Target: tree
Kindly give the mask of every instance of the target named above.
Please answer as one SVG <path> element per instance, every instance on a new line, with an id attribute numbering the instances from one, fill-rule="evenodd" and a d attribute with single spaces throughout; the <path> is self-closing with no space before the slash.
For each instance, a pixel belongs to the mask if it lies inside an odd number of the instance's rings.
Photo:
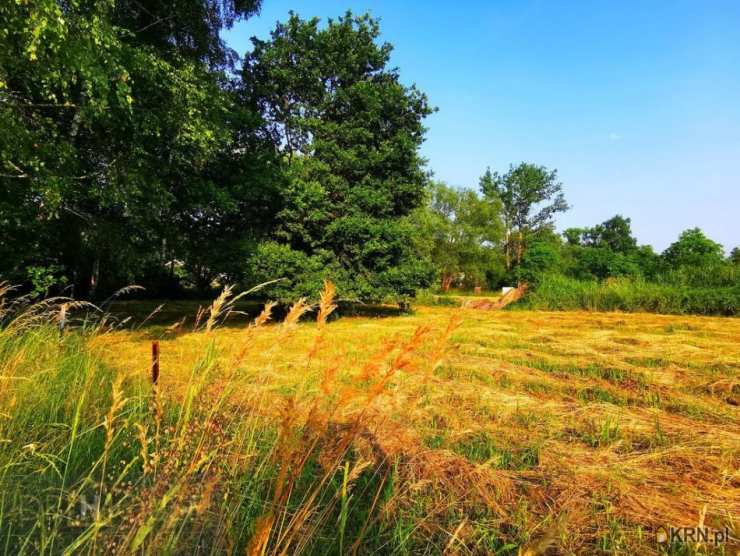
<path id="1" fill-rule="evenodd" d="M 0 144 L 0 274 L 17 280 L 28 266 L 59 268 L 80 295 L 99 295 L 136 280 L 140 275 L 165 271 L 166 262 L 188 256 L 183 239 L 207 222 L 210 229 L 221 226 L 222 219 L 237 216 L 243 225 L 265 204 L 252 201 L 263 196 L 263 177 L 269 152 L 255 135 L 260 122 L 254 107 L 234 103 L 237 92 L 226 72 L 230 55 L 218 35 L 222 27 L 257 10 L 258 2 L 203 0 L 61 2 L 43 0 L 3 4 L 0 8 L 0 122 L 4 131 Z"/>
<path id="2" fill-rule="evenodd" d="M 435 182 L 430 185 L 427 204 L 413 213 L 413 220 L 418 231 L 416 235 L 417 249 L 433 262 L 443 291 L 447 291 L 455 282 L 476 286 L 497 273 L 501 266 L 499 247 L 502 237 L 502 227 L 500 221 L 500 203 L 479 197 L 475 191 L 450 187 L 440 182 Z"/>
<path id="3" fill-rule="evenodd" d="M 209 69 L 233 68 L 233 64 L 237 58 L 237 54 L 227 47 L 220 35 L 222 29 L 231 28 L 235 21 L 255 15 L 260 10 L 261 0 L 116 0 L 113 12 L 113 22 L 116 26 L 131 31 L 127 39 L 129 43 L 153 48 L 170 61 L 184 58 L 205 63 Z"/>
<path id="4" fill-rule="evenodd" d="M 663 262 L 659 254 L 655 252 L 652 246 L 648 245 L 642 245 L 637 248 L 637 250 L 632 257 L 636 262 L 643 277 L 647 279 L 655 279 L 662 270 Z"/>
<path id="5" fill-rule="evenodd" d="M 732 264 L 736 265 L 740 265 L 740 247 L 736 247 L 731 250 L 731 251 L 728 257 L 728 261 Z"/>
<path id="6" fill-rule="evenodd" d="M 511 165 L 507 173 L 502 175 L 487 170 L 480 180 L 480 188 L 486 197 L 499 199 L 503 207 L 503 217 L 506 239 L 504 243 L 505 257 L 507 269 L 511 269 L 513 256 L 517 264 L 521 262 L 523 253 L 528 236 L 546 226 L 551 225 L 553 216 L 568 209 L 562 190 L 562 185 L 557 179 L 557 171 L 527 163 L 522 163 L 515 167 Z"/>
<path id="7" fill-rule="evenodd" d="M 677 241 L 673 243 L 663 252 L 662 257 L 670 267 L 675 269 L 683 267 L 710 267 L 722 265 L 724 259 L 722 246 L 708 238 L 704 234 L 699 228 L 692 228 L 681 233 Z"/>
<path id="8" fill-rule="evenodd" d="M 259 268 L 261 276 L 281 277 L 280 272 L 289 266 L 279 260 L 280 255 L 297 264 L 329 269 L 341 296 L 370 301 L 391 297 L 402 300 L 412 296 L 417 288 L 429 285 L 433 270 L 413 252 L 412 228 L 403 219 L 422 202 L 427 177 L 418 150 L 424 135 L 423 119 L 432 112 L 425 96 L 414 87 L 402 86 L 397 70 L 388 68 L 391 45 L 377 42 L 380 33 L 378 22 L 367 15 L 356 17 L 349 13 L 320 28 L 318 19 L 303 20 L 292 12 L 287 22 L 278 24 L 268 41 L 253 39 L 254 49 L 245 59 L 243 77 L 246 98 L 258 105 L 266 123 L 265 128 L 282 155 L 285 173 L 278 224 L 269 242 L 277 242 L 291 251 L 270 247 L 272 270 L 259 261 L 250 263 L 250 268 Z M 298 271 L 288 278 L 296 295 L 308 290 L 300 277 L 306 274 Z"/>
<path id="9" fill-rule="evenodd" d="M 614 251 L 607 247 L 586 246 L 571 247 L 571 263 L 568 272 L 577 278 L 586 279 L 596 278 L 601 279 L 620 276 L 639 276 L 641 272 L 638 262 L 631 254 L 627 255 Z"/>
<path id="10" fill-rule="evenodd" d="M 588 232 L 588 228 L 574 228 L 569 228 L 563 231 L 563 237 L 565 238 L 567 245 L 572 246 L 579 246 L 583 244 L 585 234 Z"/>
<path id="11" fill-rule="evenodd" d="M 124 62 L 124 46 L 110 19 L 110 4 L 106 2 L 89 2 L 84 9 L 70 5 L 66 10 L 55 0 L 42 0 L 32 3 L 3 3 L 0 7 L 0 121 L 3 131 L 0 137 L 0 232 L 1 270 L 5 277 L 21 278 L 25 267 L 67 267 L 67 262 L 58 249 L 49 249 L 49 243 L 79 245 L 78 226 L 68 226 L 67 237 L 59 238 L 59 224 L 72 218 L 74 197 L 104 197 L 105 187 L 91 185 L 92 180 L 106 170 L 104 156 L 87 151 L 85 133 L 92 123 L 118 117 L 130 111 L 131 86 Z"/>
<path id="12" fill-rule="evenodd" d="M 637 241 L 632 235 L 630 218 L 625 218 L 620 215 L 619 214 L 592 228 L 588 228 L 584 230 L 583 236 L 585 244 L 597 247 L 604 247 L 609 249 L 616 253 L 628 254 L 633 252 L 637 247 Z"/>
<path id="13" fill-rule="evenodd" d="M 615 216 L 593 227 L 567 229 L 562 233 L 566 240 L 565 272 L 577 278 L 587 279 L 596 278 L 600 279 L 619 276 L 637 276 L 654 277 L 660 268 L 660 260 L 650 246 L 638 246 L 631 230 L 631 220 L 620 215 Z"/>

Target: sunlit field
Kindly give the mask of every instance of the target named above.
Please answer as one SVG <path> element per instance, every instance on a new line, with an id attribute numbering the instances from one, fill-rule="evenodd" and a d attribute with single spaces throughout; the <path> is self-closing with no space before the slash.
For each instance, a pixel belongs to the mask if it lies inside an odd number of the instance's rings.
<path id="1" fill-rule="evenodd" d="M 26 312 L 0 331 L 0 431 L 1 543 L 4 553 L 94 552 L 287 554 L 374 553 L 544 554 L 549 553 L 737 553 L 737 544 L 658 544 L 657 527 L 703 526 L 737 535 L 740 512 L 740 384 L 740 323 L 737 319 L 612 313 L 497 311 L 419 306 L 411 316 L 336 318 L 327 295 L 319 308 L 296 305 L 281 324 L 271 321 L 266 311 L 252 323 L 228 323 L 229 301 L 223 298 L 196 323 L 121 329 L 103 325 L 61 332 L 53 325 L 61 306 Z M 150 380 L 153 341 L 160 345 L 160 378 L 155 388 Z"/>

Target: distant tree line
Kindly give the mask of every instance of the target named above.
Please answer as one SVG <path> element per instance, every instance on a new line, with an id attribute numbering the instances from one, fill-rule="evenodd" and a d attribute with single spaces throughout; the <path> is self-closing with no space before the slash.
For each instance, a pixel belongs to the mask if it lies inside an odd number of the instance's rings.
<path id="1" fill-rule="evenodd" d="M 639 245 L 632 232 L 631 219 L 618 215 L 592 227 L 566 229 L 561 235 L 555 231 L 554 215 L 568 209 L 556 171 L 523 162 L 502 175 L 488 171 L 481 177 L 478 190 L 450 187 L 441 183 L 432 183 L 424 206 L 415 212 L 414 218 L 419 234 L 417 249 L 432 261 L 436 269 L 439 289 L 485 287 L 491 289 L 525 282 L 534 289 L 545 276 L 560 275 L 577 280 L 596 281 L 614 278 L 626 278 L 691 287 L 740 287 L 740 250 L 736 246 L 726 258 L 722 246 L 708 238 L 699 228 L 687 229 L 660 255 L 650 245 Z"/>

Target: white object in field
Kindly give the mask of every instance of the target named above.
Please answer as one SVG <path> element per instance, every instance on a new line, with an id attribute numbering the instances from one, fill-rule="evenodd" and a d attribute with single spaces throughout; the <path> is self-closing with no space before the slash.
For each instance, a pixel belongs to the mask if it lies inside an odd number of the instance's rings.
<path id="1" fill-rule="evenodd" d="M 501 288 L 501 291 L 502 295 L 506 295 L 509 291 L 513 290 L 514 288 L 509 286 L 505 286 Z"/>

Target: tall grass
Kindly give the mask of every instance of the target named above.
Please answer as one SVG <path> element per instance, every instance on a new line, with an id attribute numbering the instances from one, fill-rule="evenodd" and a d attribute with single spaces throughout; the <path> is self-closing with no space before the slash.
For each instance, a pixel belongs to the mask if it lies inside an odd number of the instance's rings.
<path id="1" fill-rule="evenodd" d="M 653 283 L 638 279 L 624 278 L 613 278 L 603 281 L 587 281 L 570 278 L 560 275 L 548 275 L 520 302 L 514 307 L 541 310 L 637 311 L 676 314 L 737 315 L 740 311 L 740 286 L 728 287 L 692 287 L 661 283 Z"/>
<path id="2" fill-rule="evenodd" d="M 414 371 L 419 350 L 432 336 L 431 328 L 421 327 L 407 340 L 389 340 L 359 371 L 351 387 L 337 377 L 337 366 L 321 370 L 318 392 L 307 385 L 279 401 L 265 396 L 257 375 L 252 391 L 241 375 L 241 362 L 252 355 L 253 341 L 272 317 L 270 303 L 243 333 L 244 344 L 233 361 L 222 360 L 215 337 L 193 367 L 183 396 L 175 396 L 149 383 L 147 361 L 129 375 L 105 366 L 99 352 L 109 329 L 103 319 L 83 326 L 60 328 L 60 314 L 68 324 L 71 300 L 59 299 L 19 308 L 4 304 L 0 334 L 0 554 L 104 553 L 191 554 L 239 553 L 243 554 L 344 553 L 362 551 L 405 552 L 413 541 L 404 524 L 381 515 L 393 493 L 394 463 L 377 446 L 370 428 L 374 408 L 398 373 Z M 308 363 L 327 343 L 327 318 L 335 308 L 333 285 L 327 284 L 319 303 L 315 342 L 306 357 Z M 203 334 L 211 334 L 238 297 L 227 288 L 197 323 Z M 271 348 L 276 354 L 311 306 L 301 300 L 290 309 Z M 428 360 L 433 368 L 442 351 L 435 349 Z M 359 441 L 372 448 L 361 455 L 357 450 Z M 448 330 L 433 345 L 442 346 Z"/>
<path id="3" fill-rule="evenodd" d="M 297 302 L 277 324 L 270 304 L 247 326 L 223 326 L 238 297 L 227 289 L 188 331 L 184 325 L 120 331 L 99 311 L 61 298 L 30 306 L 0 303 L 0 554 L 525 554 L 662 553 L 651 535 L 656 525 L 693 525 L 702 507 L 712 528 L 735 527 L 739 507 L 736 360 L 739 329 L 734 319 L 692 319 L 640 315 L 528 314 L 463 311 L 467 319 L 459 330 L 452 310 L 421 308 L 418 315 L 394 319 L 338 319 L 329 323 L 335 304 L 329 283 L 317 305 Z M 156 389 L 150 382 L 149 340 L 162 339 L 162 372 Z M 446 349 L 452 333 L 458 348 Z M 705 546 L 689 553 L 713 553 Z"/>

